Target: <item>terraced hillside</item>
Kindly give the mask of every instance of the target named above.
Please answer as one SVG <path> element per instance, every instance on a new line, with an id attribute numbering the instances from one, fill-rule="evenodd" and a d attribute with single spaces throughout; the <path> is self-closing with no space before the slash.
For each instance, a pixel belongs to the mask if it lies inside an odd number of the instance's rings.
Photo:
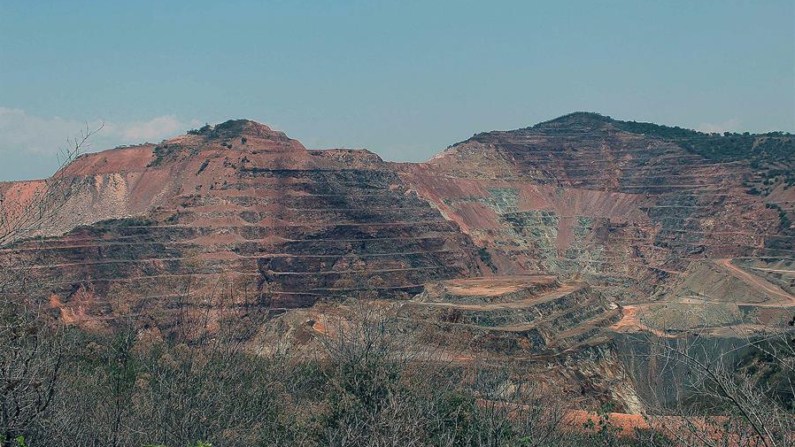
<path id="1" fill-rule="evenodd" d="M 26 287 L 4 293 L 36 295 L 59 309 L 64 318 L 79 321 L 126 315 L 155 315 L 225 302 L 267 309 L 303 307 L 336 296 L 381 297 L 411 296 L 428 281 L 480 275 L 479 258 L 471 240 L 427 202 L 410 193 L 399 176 L 375 155 L 362 151 L 310 151 L 281 133 L 250 121 L 232 121 L 160 143 L 85 155 L 66 168 L 65 175 L 73 179 L 74 191 L 54 222 L 38 233 L 44 237 L 66 232 L 65 236 L 21 241 L 2 249 L 2 268 L 26 274 Z M 37 186 L 23 183 L 3 185 L 5 197 L 15 199 L 22 210 L 26 191 Z"/>
<path id="2" fill-rule="evenodd" d="M 299 350 L 315 353 L 324 337 L 334 337 L 334 315 L 341 329 L 356 303 L 391 314 L 394 333 L 408 334 L 418 358 L 436 362 L 520 365 L 521 377 L 506 379 L 512 383 L 529 381 L 564 396 L 579 408 L 598 408 L 607 403 L 625 412 L 642 412 L 642 394 L 655 382 L 636 383 L 628 377 L 658 377 L 653 363 L 627 360 L 626 346 L 648 351 L 652 340 L 679 339 L 697 331 L 701 342 L 714 339 L 727 348 L 738 338 L 788 327 L 795 319 L 795 137 L 777 133 L 762 135 L 712 135 L 650 124 L 618 121 L 597 114 L 577 113 L 524 129 L 478 134 L 422 164 L 387 163 L 368 150 L 307 150 L 300 143 L 261 124 L 240 120 L 207 126 L 171 140 L 83 155 L 50 180 L 0 184 L 0 294 L 5 298 L 33 301 L 66 322 L 100 330 L 128 321 L 161 338 L 183 329 L 188 321 L 215 329 L 227 324 L 251 327 L 246 345 L 260 352 L 285 342 Z"/>
<path id="3" fill-rule="evenodd" d="M 120 317 L 134 317 L 164 328 L 185 312 L 210 312 L 231 307 L 268 315 L 353 298 L 397 304 L 399 317 L 415 330 L 431 326 L 442 331 L 428 338 L 429 343 L 443 339 L 461 355 L 494 359 L 571 358 L 593 352 L 607 376 L 615 361 L 605 349 L 614 333 L 641 332 L 673 338 L 700 327 L 721 338 L 785 325 L 794 314 L 795 137 L 778 133 L 759 135 L 715 135 L 643 123 L 626 122 L 591 113 L 576 113 L 521 130 L 481 133 L 444 151 L 424 164 L 387 163 L 368 150 L 307 150 L 300 143 L 261 124 L 241 119 L 203 128 L 161 143 L 121 148 L 81 157 L 56 176 L 70 186 L 68 195 L 45 225 L 26 226 L 0 240 L 1 294 L 42 301 L 66 321 L 103 326 Z M 4 212 L 1 226 L 29 220 L 47 181 L 0 184 Z"/>
<path id="4" fill-rule="evenodd" d="M 482 133 L 449 148 L 423 165 L 400 165 L 401 175 L 427 200 L 435 204 L 446 217 L 454 221 L 488 253 L 484 255 L 495 274 L 550 273 L 583 280 L 626 302 L 664 296 L 696 261 L 719 259 L 754 259 L 773 262 L 793 257 L 795 192 L 791 178 L 795 168 L 795 138 L 781 134 L 721 136 L 641 123 L 617 121 L 597 114 L 575 113 L 522 130 Z"/>
<path id="5" fill-rule="evenodd" d="M 428 285 L 423 293 L 402 308 L 401 314 L 411 320 L 445 326 L 470 343 L 466 348 L 487 357 L 516 356 L 570 351 L 585 344 L 595 345 L 604 341 L 605 329 L 620 318 L 620 311 L 599 292 L 582 283 L 561 283 L 553 276 L 518 276 L 483 278 L 445 281 Z"/>

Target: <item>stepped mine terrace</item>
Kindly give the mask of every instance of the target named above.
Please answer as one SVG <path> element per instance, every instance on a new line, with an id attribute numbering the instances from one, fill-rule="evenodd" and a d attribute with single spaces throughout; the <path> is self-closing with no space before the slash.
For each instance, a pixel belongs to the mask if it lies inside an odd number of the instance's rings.
<path id="1" fill-rule="evenodd" d="M 609 401 L 620 411 L 638 413 L 649 387 L 626 379 L 630 376 L 654 375 L 654 364 L 629 364 L 625 353 L 655 341 L 698 336 L 720 344 L 786 329 L 795 316 L 795 188 L 789 178 L 793 171 L 793 136 L 766 134 L 739 138 L 749 151 L 733 157 L 711 149 L 731 138 L 642 123 L 617 121 L 597 114 L 576 113 L 523 129 L 483 133 L 451 146 L 425 163 L 388 163 L 369 150 L 310 150 L 284 134 L 252 121 L 237 120 L 203 128 L 160 143 L 119 148 L 81 156 L 49 180 L 0 184 L 4 224 L 28 229 L 0 239 L 4 298 L 39 301 L 56 319 L 104 332 L 125 319 L 165 338 L 186 315 L 207 315 L 210 326 L 244 322 L 254 329 L 247 345 L 256 352 L 279 340 L 309 353 L 353 307 L 363 306 L 389 313 L 394 330 L 410 334 L 425 360 L 521 364 L 526 377 L 592 408 Z M 40 203 L 54 203 L 52 218 L 36 226 Z M 69 186 L 61 201 L 52 196 L 52 184 Z"/>

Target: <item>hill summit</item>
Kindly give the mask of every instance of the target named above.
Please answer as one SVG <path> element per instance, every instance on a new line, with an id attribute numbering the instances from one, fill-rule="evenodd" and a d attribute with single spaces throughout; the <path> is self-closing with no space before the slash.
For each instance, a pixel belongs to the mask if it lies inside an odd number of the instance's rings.
<path id="1" fill-rule="evenodd" d="M 247 119 L 237 119 L 233 120 L 229 120 L 213 126 L 208 124 L 198 129 L 188 131 L 188 135 L 200 135 L 210 139 L 239 138 L 247 137 L 270 138 L 286 138 L 286 135 L 282 132 L 275 131 L 266 125 Z"/>

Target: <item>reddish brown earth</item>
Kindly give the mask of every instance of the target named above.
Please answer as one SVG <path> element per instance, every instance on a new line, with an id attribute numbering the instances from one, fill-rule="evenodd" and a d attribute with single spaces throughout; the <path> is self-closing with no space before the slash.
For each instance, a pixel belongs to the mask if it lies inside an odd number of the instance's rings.
<path id="1" fill-rule="evenodd" d="M 718 338 L 782 326 L 795 312 L 795 188 L 785 180 L 795 171 L 792 136 L 749 136 L 749 157 L 726 158 L 688 142 L 705 136 L 666 137 L 667 132 L 594 114 L 577 113 L 524 129 L 484 133 L 452 146 L 424 164 L 388 163 L 366 150 L 309 150 L 280 132 L 247 120 L 231 121 L 162 142 L 83 155 L 58 174 L 70 183 L 69 197 L 44 226 L 0 243 L 3 295 L 41 301 L 65 321 L 93 328 L 110 328 L 118 318 L 131 318 L 167 333 L 185 313 L 210 312 L 221 325 L 222 309 L 241 309 L 258 324 L 280 314 L 298 346 L 330 331 L 321 314 L 343 314 L 348 298 L 386 305 L 422 343 L 442 343 L 444 359 L 460 362 L 488 360 L 525 362 L 529 371 L 574 396 L 618 402 L 625 411 L 638 411 L 641 403 L 625 377 L 613 338 L 640 332 L 666 338 L 686 335 L 696 324 Z M 14 223 L 39 197 L 45 181 L 0 183 L 5 223 Z"/>
<path id="2" fill-rule="evenodd" d="M 488 250 L 490 274 L 503 275 L 550 273 L 587 283 L 626 306 L 626 317 L 615 329 L 660 333 L 666 329 L 640 323 L 638 303 L 677 301 L 674 306 L 682 302 L 688 279 L 699 284 L 698 298 L 708 303 L 725 301 L 738 287 L 750 295 L 761 293 L 760 302 L 752 302 L 742 293 L 730 299 L 746 315 L 763 307 L 778 308 L 765 324 L 793 313 L 792 275 L 788 269 L 794 261 L 793 204 L 795 188 L 777 177 L 765 180 L 762 194 L 752 192 L 767 168 L 791 176 L 795 171 L 795 148 L 792 137 L 778 137 L 788 148 L 782 155 L 743 159 L 699 154 L 677 140 L 625 130 L 629 124 L 593 114 L 576 113 L 528 128 L 505 132 L 487 132 L 452 146 L 425 164 L 404 164 L 396 166 L 407 183 L 470 236 L 477 245 Z M 760 321 L 740 315 L 732 321 L 715 320 L 715 327 L 737 325 L 746 328 Z M 731 261 L 778 265 L 785 268 L 745 270 Z M 707 278 L 698 267 L 709 261 L 726 268 Z M 776 285 L 759 276 L 762 271 L 780 276 Z M 766 140 L 759 137 L 752 145 L 761 146 Z"/>
<path id="3" fill-rule="evenodd" d="M 78 185 L 56 221 L 42 232 L 66 235 L 43 241 L 21 242 L 2 250 L 5 269 L 26 271 L 38 282 L 37 292 L 57 303 L 59 308 L 81 307 L 66 314 L 106 317 L 118 314 L 114 300 L 124 295 L 124 308 L 136 314 L 173 309 L 176 302 L 196 306 L 196 295 L 207 301 L 225 293 L 247 305 L 270 309 L 311 306 L 318 299 L 348 296 L 409 297 L 430 280 L 480 275 L 479 257 L 470 239 L 426 202 L 411 194 L 403 180 L 376 155 L 362 151 L 308 151 L 298 142 L 263 125 L 243 120 L 216 126 L 211 134 L 182 136 L 162 143 L 107 151 L 80 157 L 64 170 Z M 4 184 L 7 198 L 23 201 L 35 183 Z"/>
<path id="4" fill-rule="evenodd" d="M 556 272 L 564 275 L 585 276 L 604 284 L 619 284 L 622 292 L 654 293 L 672 277 L 684 272 L 692 260 L 743 257 L 791 257 L 792 251 L 771 246 L 770 240 L 792 239 L 779 230 L 779 213 L 765 206 L 773 197 L 752 196 L 742 182 L 753 173 L 747 162 L 716 162 L 692 153 L 667 140 L 623 131 L 603 117 L 575 114 L 532 127 L 508 132 L 488 132 L 453 146 L 423 165 L 400 165 L 401 175 L 426 199 L 436 204 L 446 217 L 454 221 L 481 246 L 487 246 L 498 273 Z M 626 283 L 643 280 L 642 288 Z"/>

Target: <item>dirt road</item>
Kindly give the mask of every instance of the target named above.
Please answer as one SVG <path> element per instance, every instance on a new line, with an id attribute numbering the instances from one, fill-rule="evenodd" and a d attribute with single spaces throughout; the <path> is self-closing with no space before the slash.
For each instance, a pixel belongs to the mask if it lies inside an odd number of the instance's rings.
<path id="1" fill-rule="evenodd" d="M 768 307 L 795 306 L 795 297 L 761 277 L 752 274 L 731 263 L 732 259 L 714 260 L 715 264 L 725 269 L 735 277 L 758 288 L 770 296 L 783 300 L 785 302 L 771 303 L 761 303 L 752 305 L 763 307 Z"/>

